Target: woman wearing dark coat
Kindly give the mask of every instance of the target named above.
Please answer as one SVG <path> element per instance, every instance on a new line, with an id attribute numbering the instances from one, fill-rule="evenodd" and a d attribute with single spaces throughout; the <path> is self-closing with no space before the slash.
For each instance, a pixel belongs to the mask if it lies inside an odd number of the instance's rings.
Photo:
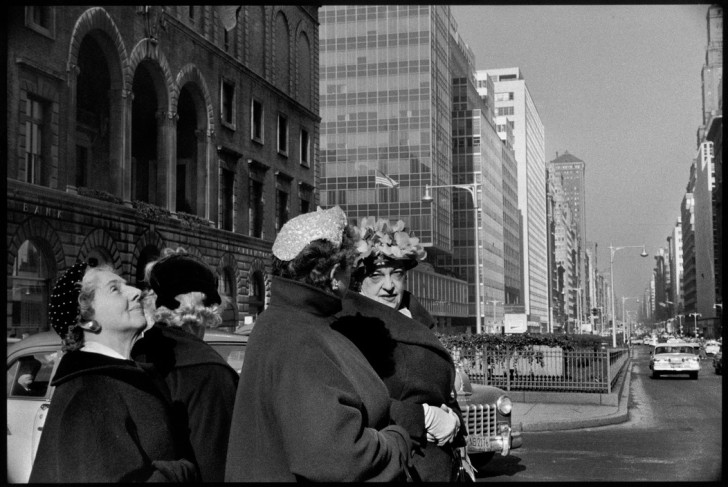
<path id="1" fill-rule="evenodd" d="M 274 259 L 270 306 L 260 315 L 249 338 L 234 410 L 226 470 L 226 482 L 268 481 L 382 481 L 403 480 L 411 449 L 409 437 L 400 426 L 390 426 L 390 401 L 386 387 L 354 344 L 332 328 L 336 313 L 341 310 L 341 297 L 348 284 L 350 269 L 354 256 L 353 240 L 342 209 L 336 207 L 298 216 L 286 223 L 279 233 L 273 246 Z"/>
<path id="2" fill-rule="evenodd" d="M 421 480 L 448 482 L 456 479 L 461 463 L 458 449 L 465 445 L 465 427 L 460 428 L 461 416 L 454 387 L 455 369 L 451 356 L 431 330 L 435 323 L 432 317 L 413 295 L 404 289 L 407 271 L 426 255 L 416 240 L 405 233 L 403 221 L 391 226 L 387 220 L 371 221 L 364 219 L 360 231 L 367 245 L 362 247 L 362 258 L 352 276 L 350 291 L 346 294 L 341 315 L 350 317 L 349 325 L 336 328 L 353 340 L 377 369 L 393 400 L 391 416 L 394 422 L 404 427 L 415 443 L 414 470 Z"/>
<path id="3" fill-rule="evenodd" d="M 224 481 L 225 463 L 231 421 L 239 374 L 203 339 L 206 328 L 216 328 L 221 322 L 219 306 L 221 299 L 217 291 L 217 279 L 213 271 L 202 262 L 189 254 L 171 252 L 147 268 L 147 279 L 151 288 L 145 299 L 145 304 L 154 324 L 134 346 L 132 356 L 135 361 L 152 364 L 156 373 L 162 377 L 170 391 L 173 407 L 175 423 L 178 431 L 188 434 L 194 455 L 203 482 L 220 482 Z"/>
<path id="4" fill-rule="evenodd" d="M 189 445 L 184 438 L 176 436 L 171 422 L 171 409 L 163 386 L 146 369 L 129 359 L 130 349 L 146 325 L 140 302 L 140 291 L 128 285 L 108 267 L 87 268 L 80 262 L 62 276 L 51 295 L 50 318 L 52 326 L 64 339 L 64 353 L 52 382 L 56 387 L 40 441 L 29 482 L 56 483 L 165 481 L 196 481 L 199 477 L 196 466 L 189 460 Z M 82 282 L 80 291 L 75 285 Z"/>

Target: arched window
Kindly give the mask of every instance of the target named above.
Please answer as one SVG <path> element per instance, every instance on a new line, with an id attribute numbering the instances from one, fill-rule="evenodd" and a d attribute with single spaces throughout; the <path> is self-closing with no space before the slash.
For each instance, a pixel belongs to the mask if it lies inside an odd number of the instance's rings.
<path id="1" fill-rule="evenodd" d="M 265 283 L 263 275 L 260 271 L 255 271 L 251 276 L 251 291 L 249 299 L 249 314 L 257 318 L 258 315 L 264 310 L 265 300 Z"/>
<path id="2" fill-rule="evenodd" d="M 8 284 L 8 310 L 7 327 L 8 337 L 14 337 L 21 338 L 25 335 L 48 330 L 48 305 L 50 293 L 51 267 L 49 258 L 42 250 L 42 246 L 27 239 L 19 248 L 13 264 L 12 275 Z"/>

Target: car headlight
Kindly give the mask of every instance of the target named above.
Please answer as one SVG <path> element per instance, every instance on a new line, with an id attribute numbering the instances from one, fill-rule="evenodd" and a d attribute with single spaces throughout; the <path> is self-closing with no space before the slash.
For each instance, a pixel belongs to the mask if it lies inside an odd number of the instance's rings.
<path id="1" fill-rule="evenodd" d="M 512 402 L 508 396 L 500 396 L 496 403 L 497 408 L 500 413 L 504 415 L 509 415 L 512 410 Z"/>

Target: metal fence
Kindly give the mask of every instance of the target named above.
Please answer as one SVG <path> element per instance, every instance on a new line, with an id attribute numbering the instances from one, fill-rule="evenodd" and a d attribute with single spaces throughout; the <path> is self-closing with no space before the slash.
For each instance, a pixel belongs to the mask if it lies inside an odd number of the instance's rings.
<path id="1" fill-rule="evenodd" d="M 629 348 L 565 350 L 559 348 L 540 346 L 534 346 L 525 351 L 506 348 L 498 349 L 466 349 L 455 351 L 453 355 L 454 360 L 469 376 L 471 383 L 495 386 L 508 391 L 542 391 L 611 393 L 620 372 L 629 357 Z"/>

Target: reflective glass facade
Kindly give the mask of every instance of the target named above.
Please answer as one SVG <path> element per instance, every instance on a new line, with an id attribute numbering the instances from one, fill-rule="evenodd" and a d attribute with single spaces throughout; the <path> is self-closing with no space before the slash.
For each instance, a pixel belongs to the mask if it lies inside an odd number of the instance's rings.
<path id="1" fill-rule="evenodd" d="M 450 190 L 441 190 L 432 203 L 422 202 L 425 184 L 451 184 L 451 160 L 450 83 L 448 42 L 449 6 L 396 5 L 392 6 L 352 6 L 326 6 L 320 9 L 320 110 L 322 119 L 320 138 L 320 205 L 326 207 L 339 204 L 353 222 L 369 216 L 404 220 L 422 242 L 433 245 L 427 251 L 432 254 L 452 252 L 451 209 Z M 399 187 L 374 186 L 377 170 L 399 183 Z"/>

